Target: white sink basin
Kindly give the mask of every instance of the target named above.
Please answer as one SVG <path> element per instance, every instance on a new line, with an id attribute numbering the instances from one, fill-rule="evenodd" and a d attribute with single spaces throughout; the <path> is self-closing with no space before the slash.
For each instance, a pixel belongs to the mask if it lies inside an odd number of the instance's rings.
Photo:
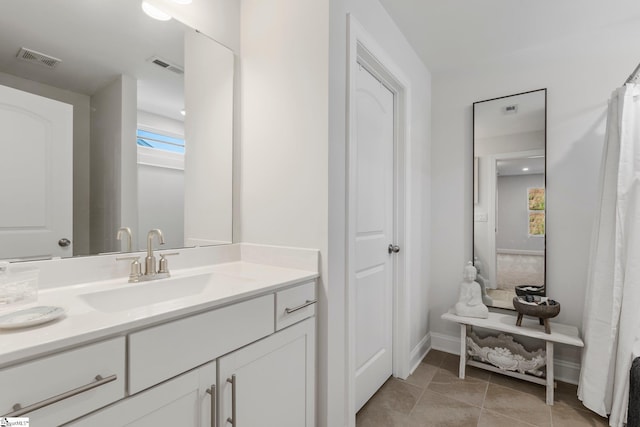
<path id="1" fill-rule="evenodd" d="M 104 312 L 120 312 L 200 294 L 215 280 L 225 285 L 230 285 L 246 283 L 250 280 L 226 276 L 221 276 L 208 273 L 199 275 L 163 279 L 146 282 L 133 283 L 114 289 L 98 291 L 79 295 L 79 297 L 96 310 Z"/>

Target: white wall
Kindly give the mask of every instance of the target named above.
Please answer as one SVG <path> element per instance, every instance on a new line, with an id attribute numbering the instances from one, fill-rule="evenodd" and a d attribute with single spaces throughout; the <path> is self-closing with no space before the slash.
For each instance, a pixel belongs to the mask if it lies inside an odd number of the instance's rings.
<path id="1" fill-rule="evenodd" d="M 614 88 L 620 86 L 638 62 L 637 47 L 640 26 L 637 17 L 613 27 L 602 28 L 514 53 L 508 56 L 492 58 L 471 68 L 443 72 L 433 76 L 433 153 L 432 161 L 433 181 L 432 218 L 433 242 L 430 299 L 430 329 L 443 345 L 453 343 L 446 338 L 458 337 L 458 326 L 441 320 L 439 316 L 455 303 L 464 263 L 470 259 L 472 247 L 472 102 L 542 88 L 548 88 L 547 193 L 547 279 L 549 296 L 562 303 L 562 310 L 556 321 L 581 326 L 591 230 L 597 200 L 596 192 L 604 134 L 605 115 L 608 97 Z M 579 363 L 579 351 L 560 347 L 557 352 L 557 358 Z"/>
<path id="2" fill-rule="evenodd" d="M 74 255 L 89 255 L 89 189 L 90 129 L 90 96 L 69 91 L 8 74 L 0 72 L 0 84 L 31 93 L 67 103 L 73 105 L 73 247 Z"/>
<path id="3" fill-rule="evenodd" d="M 116 239 L 116 233 L 119 228 L 125 226 L 131 227 L 133 231 L 133 242 L 137 241 L 137 169 L 136 162 L 137 154 L 135 141 L 136 129 L 136 79 L 123 75 L 91 96 L 91 225 L 91 254 L 119 250 L 120 246 Z"/>
<path id="4" fill-rule="evenodd" d="M 345 353 L 345 215 L 346 111 L 347 12 L 351 14 L 372 37 L 407 78 L 411 87 L 410 98 L 410 132 L 408 145 L 411 173 L 409 180 L 409 188 L 411 203 L 408 207 L 412 231 L 408 247 L 402 249 L 411 260 L 412 269 L 408 273 L 407 282 L 411 304 L 409 313 L 410 325 L 410 348 L 404 349 L 406 354 L 417 357 L 428 345 L 428 279 L 430 252 L 429 218 L 430 208 L 430 146 L 431 84 L 430 73 L 417 56 L 387 13 L 377 1 L 355 0 L 331 0 L 329 61 L 330 71 L 329 106 L 330 110 L 329 123 L 329 275 L 324 287 L 328 298 L 327 312 L 322 314 L 326 323 L 321 325 L 321 346 L 333 356 L 327 359 L 322 359 L 320 384 L 322 385 L 319 412 L 322 416 L 320 426 L 342 426 L 355 422 L 347 416 L 345 389 L 346 369 L 343 358 Z"/>
<path id="5" fill-rule="evenodd" d="M 162 230 L 165 243 L 161 249 L 184 248 L 184 170 L 145 164 L 138 164 L 138 236 L 137 247 L 134 241 L 134 250 L 145 250 L 147 242 L 147 231 L 158 228 Z M 126 246 L 122 245 L 123 251 Z"/>
<path id="6" fill-rule="evenodd" d="M 321 250 L 321 277 L 319 289 L 319 350 L 318 379 L 320 405 L 317 412 L 320 419 L 326 419 L 318 425 L 326 425 L 327 365 L 328 353 L 341 367 L 344 346 L 338 337 L 329 344 L 327 326 L 328 310 L 335 310 L 335 315 L 341 316 L 339 302 L 328 304 L 327 280 L 328 210 L 328 100 L 329 4 L 327 0 L 243 0 L 241 8 L 241 112 L 240 241 L 246 242 L 314 248 Z M 343 393 L 342 384 L 332 390 L 335 394 Z M 343 378 L 344 371 L 338 370 L 331 376 Z"/>
<path id="7" fill-rule="evenodd" d="M 163 132 L 167 135 L 183 138 L 185 133 L 184 126 L 184 122 L 167 117 L 141 110 L 137 110 L 137 120 L 138 128 L 148 128 L 151 130 L 158 130 Z"/>
<path id="8" fill-rule="evenodd" d="M 166 11 L 171 14 L 174 18 L 203 33 L 236 52 L 238 52 L 240 47 L 240 1 L 236 0 L 194 0 L 190 5 L 181 5 L 176 3 L 171 0 L 147 0 L 161 9 Z"/>
<path id="9" fill-rule="evenodd" d="M 232 174 L 233 152 L 233 118 L 234 56 L 231 51 L 201 34 L 192 31 L 185 34 L 185 104 L 188 110 L 185 119 L 185 160 L 184 237 L 186 246 L 198 245 L 232 243 Z"/>
<path id="10" fill-rule="evenodd" d="M 496 241 L 496 250 L 505 250 L 544 251 L 544 236 L 529 236 L 529 221 L 528 188 L 544 188 L 544 174 L 525 174 L 523 175 L 509 175 L 497 177 L 497 222 L 495 235 Z"/>

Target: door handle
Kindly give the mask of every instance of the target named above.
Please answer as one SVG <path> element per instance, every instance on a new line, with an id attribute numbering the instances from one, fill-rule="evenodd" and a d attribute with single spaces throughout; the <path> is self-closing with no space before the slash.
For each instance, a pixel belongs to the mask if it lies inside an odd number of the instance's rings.
<path id="1" fill-rule="evenodd" d="M 61 247 L 68 247 L 71 243 L 71 241 L 70 240 L 66 238 L 63 238 L 58 241 L 58 245 Z"/>
<path id="2" fill-rule="evenodd" d="M 388 248 L 388 252 L 389 254 L 396 253 L 400 252 L 400 247 L 397 245 L 389 244 Z"/>

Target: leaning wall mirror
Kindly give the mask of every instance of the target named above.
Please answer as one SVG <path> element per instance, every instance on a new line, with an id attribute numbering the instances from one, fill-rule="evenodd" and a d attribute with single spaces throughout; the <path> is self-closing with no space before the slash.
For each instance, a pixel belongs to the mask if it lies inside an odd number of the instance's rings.
<path id="1" fill-rule="evenodd" d="M 526 287 L 528 291 L 544 295 L 546 291 L 545 270 L 546 258 L 545 241 L 546 189 L 546 89 L 542 89 L 473 103 L 473 204 L 474 208 L 473 229 L 473 251 L 474 263 L 478 271 L 478 279 L 483 289 L 483 299 L 486 305 L 500 308 L 513 309 L 512 301 L 518 287 Z"/>
<path id="2" fill-rule="evenodd" d="M 0 19 L 0 127 L 3 131 L 0 146 L 0 178 L 3 183 L 3 202 L 0 211 L 0 259 L 24 259 L 96 254 L 128 250 L 127 236 L 116 237 L 121 226 L 133 230 L 131 250 L 144 250 L 147 231 L 155 227 L 163 230 L 166 244 L 162 248 L 232 243 L 233 51 L 175 20 L 157 21 L 144 14 L 139 1 L 123 0 L 92 2 L 81 0 L 23 0 L 4 4 Z"/>

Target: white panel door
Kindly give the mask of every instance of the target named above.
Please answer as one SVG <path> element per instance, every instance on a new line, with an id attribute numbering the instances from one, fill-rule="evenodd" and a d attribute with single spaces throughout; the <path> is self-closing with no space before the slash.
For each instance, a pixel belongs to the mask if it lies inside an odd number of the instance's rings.
<path id="1" fill-rule="evenodd" d="M 393 229 L 394 131 L 394 94 L 362 66 L 357 73 L 356 102 L 356 124 L 355 157 L 351 164 L 356 170 L 352 176 L 355 181 L 352 185 L 351 206 L 355 208 L 355 223 L 350 236 L 355 258 L 350 263 L 350 277 L 355 290 L 355 302 L 356 407 L 358 411 L 392 374 L 392 315 L 393 293 L 393 268 L 392 257 L 388 251 L 388 245 L 394 242 Z"/>
<path id="2" fill-rule="evenodd" d="M 16 258 L 46 256 L 72 256 L 72 243 L 59 245 L 60 239 L 67 239 L 72 242 L 72 132 L 73 106 L 64 103 L 0 85 L 0 181 L 2 185 L 2 201 L 0 205 L 0 258 Z"/>

